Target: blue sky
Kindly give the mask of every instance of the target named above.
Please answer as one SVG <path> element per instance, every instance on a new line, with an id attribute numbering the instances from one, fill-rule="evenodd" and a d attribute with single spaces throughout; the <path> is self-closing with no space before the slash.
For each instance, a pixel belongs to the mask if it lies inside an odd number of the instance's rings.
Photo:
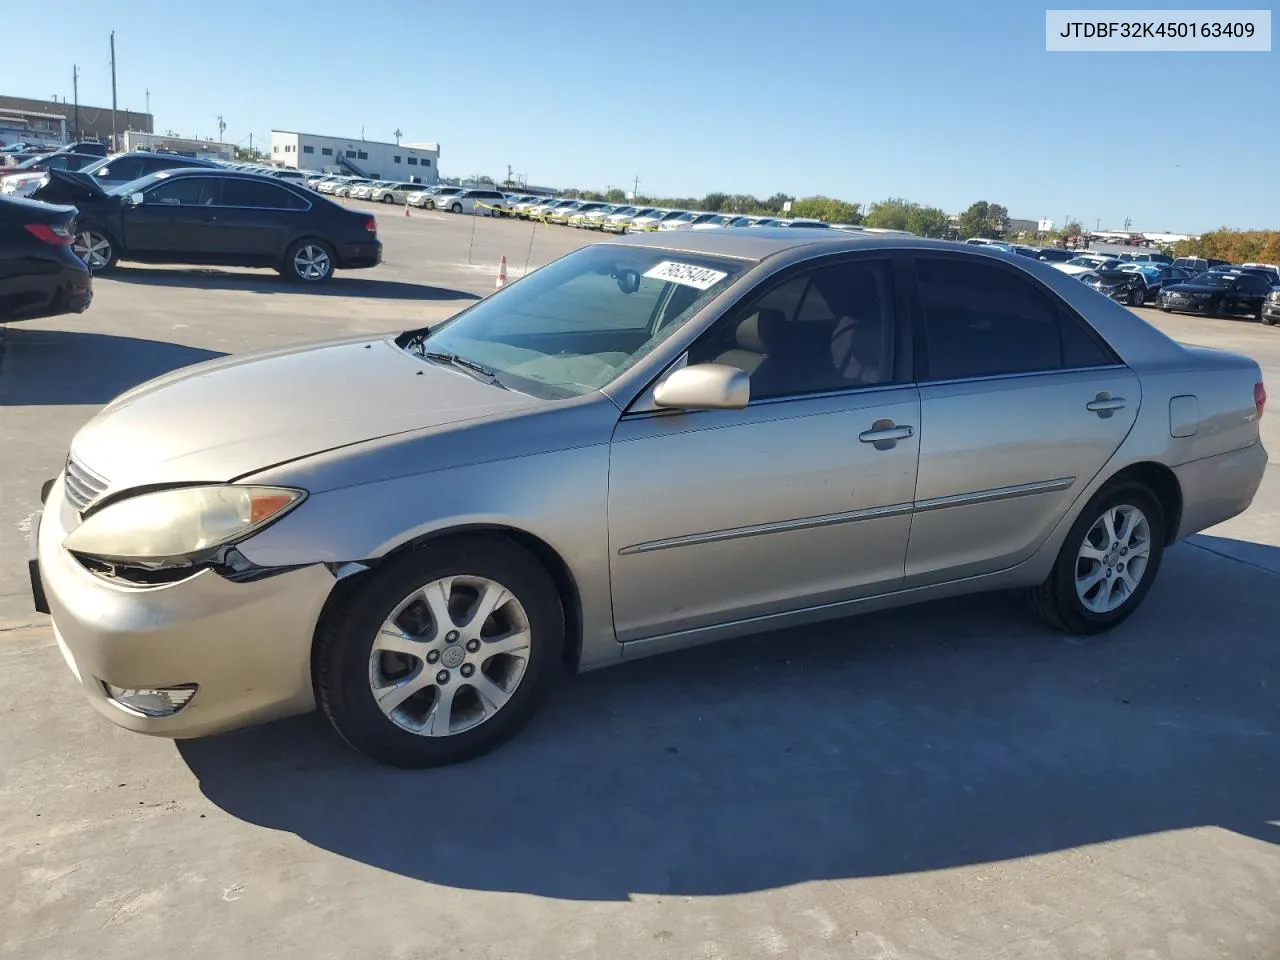
<path id="1" fill-rule="evenodd" d="M 70 97 L 72 62 L 80 64 L 80 102 L 109 105 L 108 33 L 116 30 L 119 106 L 142 110 L 148 88 L 158 130 L 214 137 L 222 113 L 228 140 L 265 142 L 270 128 L 369 138 L 439 141 L 444 174 L 505 176 L 508 163 L 531 183 L 585 187 L 629 186 L 638 174 L 642 193 L 699 196 L 707 192 L 826 194 L 865 204 L 895 195 L 955 212 L 978 198 L 1005 204 L 1014 217 L 1077 218 L 1107 228 L 1131 218 L 1137 230 L 1199 231 L 1222 226 L 1280 228 L 1280 124 L 1276 123 L 1280 53 L 1070 54 L 1044 52 L 1045 4 L 999 1 L 862 3 L 834 0 L 657 0 L 624 6 L 581 0 L 438 3 L 387 0 L 367 6 L 323 0 L 294 3 L 238 0 L 166 5 L 158 17 L 137 0 L 64 0 L 43 41 L 6 44 L 3 93 L 39 97 Z"/>

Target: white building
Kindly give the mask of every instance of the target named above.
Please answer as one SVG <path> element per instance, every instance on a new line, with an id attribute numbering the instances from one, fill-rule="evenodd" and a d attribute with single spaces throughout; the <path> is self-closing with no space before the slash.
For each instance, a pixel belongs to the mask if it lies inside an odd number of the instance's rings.
<path id="1" fill-rule="evenodd" d="M 428 185 L 435 184 L 438 179 L 439 144 L 433 143 L 399 144 L 271 130 L 270 161 L 276 164 L 298 169 L 343 173 L 372 178 L 399 181 L 420 181 Z"/>

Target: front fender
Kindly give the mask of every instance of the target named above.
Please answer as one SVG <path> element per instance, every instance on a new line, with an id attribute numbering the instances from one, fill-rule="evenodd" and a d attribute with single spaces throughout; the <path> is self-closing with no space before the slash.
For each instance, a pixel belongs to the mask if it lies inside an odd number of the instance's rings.
<path id="1" fill-rule="evenodd" d="M 578 586 L 582 610 L 582 667 L 587 668 L 620 658 L 614 630 L 609 584 L 607 509 L 609 445 L 604 443 L 416 474 L 314 493 L 305 503 L 276 524 L 239 545 L 242 554 L 253 563 L 269 567 L 376 560 L 407 543 L 457 528 L 482 527 L 508 528 L 538 538 L 558 555 Z"/>

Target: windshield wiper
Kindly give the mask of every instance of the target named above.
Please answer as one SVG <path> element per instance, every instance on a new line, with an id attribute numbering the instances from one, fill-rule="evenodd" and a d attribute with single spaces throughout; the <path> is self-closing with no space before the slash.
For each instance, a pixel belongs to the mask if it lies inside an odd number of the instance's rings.
<path id="1" fill-rule="evenodd" d="M 427 359 L 460 368 L 488 383 L 507 389 L 501 382 L 496 372 L 485 366 L 452 353 L 436 351 L 423 351 L 420 355 Z"/>

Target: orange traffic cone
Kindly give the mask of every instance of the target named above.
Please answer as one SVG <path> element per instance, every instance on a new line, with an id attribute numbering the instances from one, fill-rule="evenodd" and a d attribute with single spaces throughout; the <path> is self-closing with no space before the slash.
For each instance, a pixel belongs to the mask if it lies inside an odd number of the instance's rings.
<path id="1" fill-rule="evenodd" d="M 499 271 L 495 286 L 495 289 L 501 289 L 507 284 L 507 259 L 504 254 L 501 258 Z"/>
<path id="2" fill-rule="evenodd" d="M 404 217 L 411 217 L 410 210 L 410 205 L 406 200 L 405 205 L 405 210 Z"/>

